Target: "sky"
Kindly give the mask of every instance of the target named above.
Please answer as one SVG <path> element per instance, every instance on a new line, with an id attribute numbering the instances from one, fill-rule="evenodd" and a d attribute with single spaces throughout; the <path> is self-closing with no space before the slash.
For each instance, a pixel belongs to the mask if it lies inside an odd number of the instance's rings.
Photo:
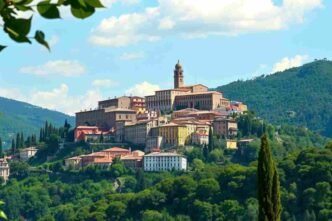
<path id="1" fill-rule="evenodd" d="M 304 64 L 313 60 L 332 57 L 332 30 L 330 26 L 332 19 L 332 1 L 323 0 L 153 0 L 101 0 L 107 8 L 97 10 L 93 17 L 83 20 L 73 18 L 67 8 L 61 9 L 62 19 L 48 20 L 34 15 L 32 31 L 43 30 L 51 47 L 51 53 L 38 44 L 18 44 L 11 41 L 4 33 L 0 35 L 0 44 L 9 46 L 0 53 L 0 96 L 23 101 L 39 106 L 73 115 L 79 111 L 97 107 L 97 101 L 111 97 L 125 95 L 138 95 L 142 96 L 152 94 L 154 90 L 171 88 L 173 84 L 173 74 L 174 66 L 179 59 L 183 66 L 185 84 L 202 83 L 211 88 L 226 84 L 239 79 L 250 79 L 263 74 L 269 74 Z"/>

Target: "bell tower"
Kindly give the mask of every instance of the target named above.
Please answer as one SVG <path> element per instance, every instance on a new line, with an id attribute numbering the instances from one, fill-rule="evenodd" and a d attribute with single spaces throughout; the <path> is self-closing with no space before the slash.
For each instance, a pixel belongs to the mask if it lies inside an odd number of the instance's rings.
<path id="1" fill-rule="evenodd" d="M 179 88 L 184 86 L 183 71 L 182 66 L 179 61 L 179 59 L 176 65 L 175 64 L 174 75 L 174 88 Z"/>

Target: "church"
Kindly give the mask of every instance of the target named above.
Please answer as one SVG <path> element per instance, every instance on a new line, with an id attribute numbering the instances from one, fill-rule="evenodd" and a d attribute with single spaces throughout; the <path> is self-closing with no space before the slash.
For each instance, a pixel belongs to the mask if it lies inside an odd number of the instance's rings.
<path id="1" fill-rule="evenodd" d="M 228 99 L 224 98 L 222 93 L 215 91 L 209 91 L 207 86 L 200 84 L 185 86 L 184 83 L 184 77 L 182 65 L 181 66 L 179 60 L 175 66 L 174 73 L 174 88 L 172 89 L 161 90 L 155 91 L 155 95 L 145 96 L 146 108 L 149 110 L 169 112 L 174 110 L 178 110 L 188 108 L 193 108 L 201 110 L 211 110 L 215 109 L 219 107 L 225 107 L 230 105 L 230 101 Z"/>

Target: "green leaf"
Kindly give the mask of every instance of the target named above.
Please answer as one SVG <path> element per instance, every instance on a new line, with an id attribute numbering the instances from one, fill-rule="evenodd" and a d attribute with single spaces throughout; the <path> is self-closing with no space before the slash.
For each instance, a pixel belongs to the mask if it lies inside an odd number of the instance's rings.
<path id="1" fill-rule="evenodd" d="M 32 2 L 34 0 L 23 0 L 19 1 L 14 1 L 13 4 L 16 5 L 22 5 L 26 6 Z"/>
<path id="2" fill-rule="evenodd" d="M 5 219 L 7 220 L 7 216 L 6 215 L 3 211 L 0 211 L 0 218 Z"/>
<path id="3" fill-rule="evenodd" d="M 4 25 L 4 31 L 8 34 L 10 38 L 17 42 L 26 42 L 31 43 L 31 42 L 27 36 L 30 31 L 32 17 L 28 19 L 19 19 L 12 17 L 10 18 L 4 19 L 5 24 Z"/>
<path id="4" fill-rule="evenodd" d="M 104 8 L 104 5 L 99 1 L 101 0 L 87 0 L 86 3 L 91 6 L 95 8 Z"/>
<path id="5" fill-rule="evenodd" d="M 57 4 L 51 4 L 49 0 L 45 1 L 43 1 L 38 3 L 37 5 L 37 9 L 40 15 L 45 18 L 50 19 L 55 19 L 60 18 L 60 13 L 58 7 L 57 9 Z"/>
<path id="6" fill-rule="evenodd" d="M 79 1 L 80 0 L 71 0 L 71 13 L 76 17 L 82 19 L 86 18 L 92 15 L 95 11 L 94 7 L 87 5 L 83 6 Z"/>
<path id="7" fill-rule="evenodd" d="M 4 0 L 0 0 L 0 10 L 2 10 L 5 6 L 5 1 Z"/>
<path id="8" fill-rule="evenodd" d="M 0 45 L 0 52 L 8 46 Z"/>
<path id="9" fill-rule="evenodd" d="M 20 11 L 30 11 L 28 10 L 32 11 L 33 10 L 32 7 L 28 6 L 20 5 L 15 5 L 16 9 L 18 9 Z"/>
<path id="10" fill-rule="evenodd" d="M 37 30 L 35 34 L 35 40 L 39 43 L 44 46 L 50 51 L 50 49 L 49 45 L 45 39 L 45 34 L 41 31 Z"/>

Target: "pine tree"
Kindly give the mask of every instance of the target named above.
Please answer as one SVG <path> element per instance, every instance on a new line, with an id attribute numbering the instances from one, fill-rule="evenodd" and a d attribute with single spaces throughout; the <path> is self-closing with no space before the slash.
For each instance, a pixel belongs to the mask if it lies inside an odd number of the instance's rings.
<path id="1" fill-rule="evenodd" d="M 209 137 L 208 142 L 209 140 L 208 147 L 210 153 L 214 148 L 214 142 L 213 133 L 213 129 L 210 125 L 209 132 Z"/>
<path id="2" fill-rule="evenodd" d="M 266 134 L 264 134 L 261 139 L 261 148 L 259 154 L 258 160 L 257 175 L 257 180 L 259 209 L 259 214 L 258 221 L 280 221 L 281 207 L 280 194 L 280 190 L 279 177 L 277 171 L 276 166 L 272 158 L 270 147 L 268 141 Z"/>

